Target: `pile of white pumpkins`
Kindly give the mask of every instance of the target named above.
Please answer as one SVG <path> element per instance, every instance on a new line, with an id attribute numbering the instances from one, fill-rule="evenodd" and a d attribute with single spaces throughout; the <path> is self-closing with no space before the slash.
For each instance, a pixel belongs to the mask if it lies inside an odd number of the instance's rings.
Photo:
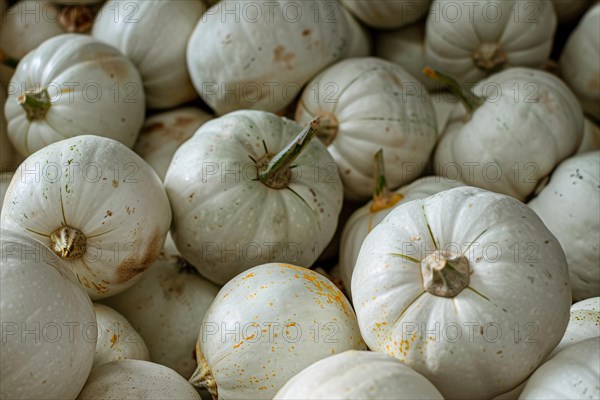
<path id="1" fill-rule="evenodd" d="M 0 399 L 414 399 L 600 399 L 600 127 L 600 3 L 586 0 L 215 0 L 102 0 L 3 1 L 0 34 L 2 93 L 1 149 L 2 183 L 0 295 Z"/>

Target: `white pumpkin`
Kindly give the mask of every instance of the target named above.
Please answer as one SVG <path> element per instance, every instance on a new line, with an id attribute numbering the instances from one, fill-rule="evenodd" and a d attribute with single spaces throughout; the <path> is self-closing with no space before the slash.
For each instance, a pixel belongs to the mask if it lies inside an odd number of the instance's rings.
<path id="1" fill-rule="evenodd" d="M 365 27 L 358 22 L 346 8 L 342 7 L 341 9 L 345 16 L 348 23 L 348 29 L 350 33 L 350 42 L 347 57 L 366 57 L 371 54 L 373 42 L 372 36 L 370 30 Z"/>
<path id="2" fill-rule="evenodd" d="M 275 395 L 274 400 L 329 399 L 390 399 L 399 400 L 428 399 L 444 400 L 438 390 L 424 377 L 412 369 L 404 365 L 396 359 L 380 353 L 366 351 L 348 350 L 348 351 L 325 358 L 309 366 L 293 377 Z"/>
<path id="3" fill-rule="evenodd" d="M 401 204 L 417 199 L 425 198 L 442 191 L 465 185 L 458 181 L 452 181 L 446 178 L 435 176 L 427 176 L 416 180 L 410 184 L 391 192 L 386 188 L 376 188 L 373 199 L 354 213 L 345 225 L 342 235 L 340 250 L 340 269 L 343 282 L 349 295 L 351 291 L 351 283 L 352 275 L 363 241 L 376 225 L 380 223 L 393 209 Z M 377 182 L 382 182 L 381 178 L 377 178 Z"/>
<path id="4" fill-rule="evenodd" d="M 7 173 L 17 169 L 15 151 L 8 136 L 7 129 L 7 124 L 4 112 L 0 112 L 0 173 Z M 0 86 L 0 94 L 1 104 L 5 104 L 7 96 L 4 85 Z"/>
<path id="5" fill-rule="evenodd" d="M 92 366 L 96 341 L 96 332 L 94 309 L 89 298 L 71 278 L 65 265 L 48 249 L 40 243 L 30 238 L 12 231 L 2 230 L 0 236 L 1 243 L 0 256 L 0 318 L 3 338 L 0 347 L 0 378 L 2 382 L 1 399 L 74 399 L 83 386 Z"/>
<path id="6" fill-rule="evenodd" d="M 423 68 L 427 66 L 424 41 L 425 41 L 425 23 L 420 23 L 397 30 L 377 32 L 375 42 L 375 55 L 379 57 L 399 65 L 403 67 L 410 75 L 414 77 L 420 82 L 429 90 L 435 90 L 443 88 L 442 84 L 430 79 L 422 72 Z"/>
<path id="7" fill-rule="evenodd" d="M 600 150 L 576 155 L 566 160 L 558 166 L 553 173 L 547 186 L 540 192 L 538 196 L 529 202 L 529 206 L 536 212 L 558 239 L 567 257 L 573 298 L 577 301 L 592 297 L 600 296 Z"/>
<path id="8" fill-rule="evenodd" d="M 600 150 L 600 126 L 599 126 L 588 118 L 586 117 L 584 120 L 584 125 L 583 138 L 579 147 L 576 153 L 581 153 L 591 151 Z"/>
<path id="9" fill-rule="evenodd" d="M 576 303 L 571 306 L 570 319 L 565 333 L 560 342 L 548 358 L 549 359 L 565 348 L 573 345 L 587 339 L 600 336 L 600 296 L 583 300 Z"/>
<path id="10" fill-rule="evenodd" d="M 96 299 L 113 295 L 134 284 L 159 255 L 170 225 L 171 215 L 168 199 L 158 175 L 138 156 L 124 145 L 111 139 L 94 136 L 79 136 L 49 145 L 28 158 L 17 170 L 6 195 L 2 215 L 2 226 L 30 235 L 46 244 L 65 261 L 92 299 Z"/>
<path id="11" fill-rule="evenodd" d="M 289 262 L 309 267 L 313 264 L 334 235 L 343 199 L 343 191 L 336 165 L 324 145 L 313 139 L 319 124 L 313 120 L 303 131 L 301 125 L 267 112 L 247 110 L 235 112 L 207 122 L 186 142 L 177 150 L 165 178 L 165 185 L 173 211 L 173 224 L 171 233 L 178 249 L 186 260 L 196 267 L 203 276 L 218 284 L 223 284 L 241 272 L 258 264 L 269 262 Z"/>
<path id="12" fill-rule="evenodd" d="M 418 20 L 427 14 L 431 0 L 395 0 L 391 1 L 385 0 L 341 0 L 342 4 L 348 9 L 362 22 L 371 27 L 379 29 L 384 29 L 399 28 L 410 24 Z"/>
<path id="13" fill-rule="evenodd" d="M 560 162 L 575 153 L 581 141 L 583 132 L 583 114 L 576 98 L 561 80 L 546 72 L 524 68 L 513 68 L 494 75 L 478 83 L 469 95 L 461 94 L 469 111 L 465 113 L 465 106 L 458 104 L 439 142 L 434 155 L 434 166 L 436 174 L 463 181 L 468 184 L 512 196 L 523 201 Z M 440 76 L 430 70 L 432 76 Z"/>
<path id="14" fill-rule="evenodd" d="M 392 355 L 430 380 L 447 399 L 473 399 L 490 398 L 511 390 L 527 378 L 560 341 L 568 323 L 571 294 L 565 256 L 557 240 L 530 208 L 511 197 L 471 187 L 460 187 L 400 205 L 372 230 L 363 243 L 352 277 L 352 294 L 362 336 L 370 349 Z"/>
<path id="15" fill-rule="evenodd" d="M 218 292 L 219 288 L 198 275 L 196 271 L 179 256 L 163 251 L 144 278 L 122 293 L 104 300 L 103 303 L 110 305 L 124 315 L 144 339 L 148 347 L 152 361 L 173 369 L 185 378 L 190 378 L 196 367 L 194 350 L 202 319 Z"/>
<path id="16" fill-rule="evenodd" d="M 200 400 L 200 396 L 196 391 L 185 379 L 169 368 L 149 361 L 127 359 L 110 362 L 94 368 L 77 400 L 95 400 L 99 399 L 132 400 L 176 399 L 181 400 Z"/>
<path id="17" fill-rule="evenodd" d="M 457 106 L 460 102 L 457 96 L 453 95 L 450 91 L 440 91 L 432 94 L 430 96 L 436 117 L 436 121 L 438 138 L 439 139 L 445 131 L 448 124 Z"/>
<path id="18" fill-rule="evenodd" d="M 186 63 L 186 46 L 190 36 L 205 9 L 202 1 L 154 0 L 134 0 L 125 2 L 117 0 L 109 0 L 104 4 L 99 16 L 92 29 L 92 36 L 117 48 L 133 61 L 142 76 L 148 108 L 167 108 L 179 105 L 196 98 L 197 94 L 191 82 Z"/>
<path id="19" fill-rule="evenodd" d="M 49 38 L 65 33 L 59 22 L 60 9 L 51 1 L 29 0 L 24 0 L 16 3 L 3 15 L 2 24 L 0 30 L 0 50 L 6 58 L 10 59 L 14 62 L 18 62 L 22 58 L 29 52 L 37 47 Z"/>
<path id="20" fill-rule="evenodd" d="M 8 89 L 9 97 L 5 106 L 9 136 L 15 147 L 22 155 L 26 156 L 54 142 L 78 135 L 91 134 L 109 137 L 117 140 L 129 147 L 133 146 L 143 122 L 145 113 L 144 92 L 138 72 L 130 61 L 117 50 L 86 35 L 74 34 L 63 34 L 50 39 L 25 56 L 19 64 Z"/>
<path id="21" fill-rule="evenodd" d="M 101 304 L 94 304 L 98 333 L 93 368 L 113 361 L 125 359 L 133 359 L 150 361 L 149 351 L 141 336 L 121 314 L 109 307 Z"/>
<path id="22" fill-rule="evenodd" d="M 452 76 L 459 82 L 475 83 L 501 69 L 517 66 L 536 68 L 542 68 L 548 59 L 552 48 L 557 22 L 552 2 L 545 0 L 485 0 L 474 2 L 467 0 L 435 0 L 432 5 L 427 19 L 425 45 L 426 51 L 426 58 L 430 67 Z"/>
<path id="23" fill-rule="evenodd" d="M 581 101 L 584 111 L 596 120 L 600 120 L 600 4 L 596 3 L 584 16 L 568 39 L 560 58 L 559 64 L 561 75 Z"/>
<path id="24" fill-rule="evenodd" d="M 320 274 L 306 268 L 285 264 L 263 264 L 242 273 L 226 284 L 221 290 L 205 316 L 199 333 L 197 346 L 198 368 L 190 380 L 195 386 L 208 389 L 215 399 L 271 399 L 286 382 L 301 370 L 315 362 L 331 355 L 353 349 L 365 349 L 351 305 L 338 288 Z"/>
<path id="25" fill-rule="evenodd" d="M 552 0 L 557 16 L 559 23 L 568 23 L 573 21 L 581 16 L 593 3 L 593 1 L 587 0 Z"/>
<path id="26" fill-rule="evenodd" d="M 165 174 L 178 147 L 192 136 L 200 126 L 213 117 L 197 107 L 187 107 L 153 115 L 146 120 L 133 149 L 138 154 L 154 169 L 162 180 L 164 180 Z"/>
<path id="27" fill-rule="evenodd" d="M 10 172 L 5 172 L 0 174 L 0 211 L 2 208 L 3 201 L 11 181 L 14 175 L 14 173 Z"/>
<path id="28" fill-rule="evenodd" d="M 561 351 L 557 355 L 537 369 L 528 381 L 519 399 L 595 399 L 600 398 L 600 345 L 600 337 L 594 337 L 567 347 Z"/>
<path id="29" fill-rule="evenodd" d="M 270 2 L 259 2 L 235 0 L 224 0 L 211 7 L 199 21 L 189 41 L 187 51 L 187 64 L 195 88 L 205 102 L 219 115 L 241 109 L 253 109 L 277 112 L 283 109 L 295 99 L 305 84 L 322 69 L 336 61 L 355 53 L 355 35 L 362 33 L 351 30 L 355 23 L 349 23 L 345 13 L 337 1 L 314 1 L 277 0 Z"/>
<path id="30" fill-rule="evenodd" d="M 436 137 L 435 113 L 425 88 L 401 67 L 387 61 L 375 58 L 360 58 L 344 60 L 327 69 L 313 79 L 304 90 L 297 106 L 295 120 L 303 125 L 315 117 L 321 117 L 321 127 L 318 136 L 328 148 L 339 168 L 344 187 L 345 198 L 352 200 L 366 200 L 371 196 L 373 177 L 373 156 L 381 147 L 386 149 L 385 163 L 389 186 L 394 188 L 418 178 L 435 145 Z"/>

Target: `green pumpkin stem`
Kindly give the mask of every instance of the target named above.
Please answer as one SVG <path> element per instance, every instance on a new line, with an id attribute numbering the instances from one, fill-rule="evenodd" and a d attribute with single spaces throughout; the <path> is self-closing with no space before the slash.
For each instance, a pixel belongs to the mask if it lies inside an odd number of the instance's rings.
<path id="1" fill-rule="evenodd" d="M 384 161 L 382 148 L 374 155 L 374 174 L 375 184 L 372 204 L 370 208 L 371 212 L 377 212 L 384 209 L 390 208 L 403 199 L 402 194 L 396 193 L 392 193 L 389 189 L 385 175 Z"/>
<path id="2" fill-rule="evenodd" d="M 466 94 L 465 93 L 461 85 L 454 79 L 437 71 L 432 70 L 430 67 L 425 67 L 422 72 L 430 78 L 438 81 L 446 85 L 452 93 L 460 99 L 466 109 L 469 116 L 473 114 L 475 110 L 486 101 L 483 97 L 476 96 L 472 93 Z"/>
<path id="3" fill-rule="evenodd" d="M 315 137 L 320 125 L 320 118 L 318 117 L 308 123 L 308 124 L 296 138 L 287 147 L 271 158 L 271 160 L 262 167 L 258 174 L 258 180 L 267 186 L 276 189 L 282 189 L 288 186 L 290 179 L 290 167 L 295 160 L 308 145 L 313 138 Z"/>
<path id="4" fill-rule="evenodd" d="M 27 118 L 30 121 L 36 120 L 44 118 L 51 105 L 50 97 L 46 88 L 39 91 L 28 91 L 18 97 L 18 103 L 25 109 Z"/>

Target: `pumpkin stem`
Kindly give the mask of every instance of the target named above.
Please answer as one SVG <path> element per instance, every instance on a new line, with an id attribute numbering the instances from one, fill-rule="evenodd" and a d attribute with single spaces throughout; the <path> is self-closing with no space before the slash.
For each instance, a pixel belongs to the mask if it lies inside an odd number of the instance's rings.
<path id="1" fill-rule="evenodd" d="M 216 382 L 212 374 L 212 371 L 202 353 L 198 354 L 198 348 L 197 350 L 198 366 L 189 381 L 193 386 L 198 388 L 207 390 L 211 395 L 213 400 L 218 400 L 218 391 Z"/>
<path id="2" fill-rule="evenodd" d="M 320 126 L 320 117 L 315 117 L 294 140 L 294 141 L 273 157 L 259 169 L 258 178 L 263 184 L 274 189 L 282 189 L 287 187 L 291 178 L 290 166 L 315 136 Z"/>
<path id="3" fill-rule="evenodd" d="M 68 226 L 64 226 L 54 231 L 50 236 L 51 248 L 59 257 L 74 260 L 84 256 L 86 249 L 86 238 L 82 232 L 77 229 Z"/>
<path id="4" fill-rule="evenodd" d="M 20 60 L 9 57 L 5 55 L 3 51 L 0 50 L 0 61 L 2 64 L 11 68 L 16 69 L 18 64 Z"/>
<path id="5" fill-rule="evenodd" d="M 497 69 L 507 62 L 507 58 L 506 54 L 499 43 L 482 43 L 472 56 L 473 60 L 478 67 L 479 68 L 484 70 L 493 71 Z"/>
<path id="6" fill-rule="evenodd" d="M 403 195 L 398 193 L 392 193 L 389 189 L 386 179 L 385 174 L 383 153 L 383 149 L 381 149 L 374 155 L 374 171 L 375 183 L 373 199 L 370 209 L 371 212 L 377 212 L 392 207 L 397 203 L 403 199 Z"/>
<path id="7" fill-rule="evenodd" d="M 477 96 L 470 92 L 468 95 L 464 93 L 463 89 L 459 83 L 454 79 L 437 71 L 432 70 L 430 67 L 425 67 L 422 72 L 430 78 L 438 81 L 448 86 L 449 90 L 460 99 L 469 115 L 472 115 L 475 110 L 485 102 L 485 98 Z"/>
<path id="8" fill-rule="evenodd" d="M 65 31 L 75 33 L 86 33 L 90 31 L 92 27 L 96 15 L 96 11 L 92 9 L 92 6 L 87 5 L 75 5 L 71 6 L 64 6 L 60 12 L 59 23 Z"/>
<path id="9" fill-rule="evenodd" d="M 448 251 L 437 250 L 421 261 L 421 272 L 423 280 L 424 289 L 428 292 L 436 296 L 448 298 L 453 298 L 469 285 L 469 277 L 470 273 L 468 260 L 465 256 Z"/>
<path id="10" fill-rule="evenodd" d="M 320 128 L 317 136 L 322 143 L 326 146 L 329 146 L 336 139 L 338 132 L 339 127 L 339 123 L 335 115 L 331 113 L 325 112 L 320 112 L 317 114 L 320 119 Z"/>
<path id="11" fill-rule="evenodd" d="M 25 110 L 27 119 L 30 121 L 36 120 L 44 118 L 51 105 L 50 97 L 46 88 L 39 91 L 27 91 L 18 97 L 17 101 Z"/>

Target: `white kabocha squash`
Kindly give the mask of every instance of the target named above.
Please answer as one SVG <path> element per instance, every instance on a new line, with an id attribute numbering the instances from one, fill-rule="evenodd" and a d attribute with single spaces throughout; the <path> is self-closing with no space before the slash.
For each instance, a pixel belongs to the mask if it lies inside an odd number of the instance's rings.
<path id="1" fill-rule="evenodd" d="M 438 144 L 434 157 L 435 174 L 461 180 L 467 184 L 509 195 L 523 201 L 560 162 L 575 153 L 582 139 L 583 131 L 583 114 L 575 96 L 561 80 L 546 72 L 524 68 L 513 68 L 494 75 L 478 83 L 469 94 L 463 94 L 461 88 L 449 78 L 430 70 L 426 71 L 433 77 L 449 83 L 455 93 L 460 96 L 464 103 L 457 106 Z"/>
<path id="2" fill-rule="evenodd" d="M 2 326 L 2 334 L 0 366 L 1 399 L 74 399 L 82 388 L 92 367 L 97 334 L 93 306 L 89 298 L 80 288 L 64 264 L 45 246 L 29 237 L 3 229 L 0 234 L 0 319 Z"/>
<path id="3" fill-rule="evenodd" d="M 593 297 L 576 303 L 571 306 L 570 319 L 565 333 L 560 342 L 549 357 L 552 357 L 565 348 L 587 339 L 600 336 L 600 297 Z"/>
<path id="4" fill-rule="evenodd" d="M 18 151 L 26 156 L 54 142 L 78 135 L 90 134 L 108 137 L 119 141 L 129 147 L 133 146 L 143 122 L 145 113 L 144 92 L 139 74 L 131 62 L 117 50 L 86 35 L 74 34 L 63 34 L 46 41 L 33 51 L 27 54 L 19 64 L 8 89 L 9 97 L 5 106 L 9 137 Z"/>
<path id="5" fill-rule="evenodd" d="M 504 1 L 488 0 L 473 2 L 466 0 L 435 0 L 432 5 L 427 19 L 425 44 L 427 61 L 432 68 L 452 76 L 462 83 L 474 83 L 501 69 L 516 66 L 535 68 L 542 68 L 550 55 L 557 23 L 552 2 L 547 0 L 508 0 Z"/>
<path id="6" fill-rule="evenodd" d="M 537 369 L 529 379 L 519 399 L 525 400 L 534 399 L 547 400 L 554 399 L 558 400 L 569 399 L 600 399 L 600 337 L 594 337 L 567 347 Z"/>
<path id="7" fill-rule="evenodd" d="M 152 361 L 173 369 L 185 378 L 189 378 L 197 367 L 194 349 L 203 318 L 220 288 L 201 277 L 193 267 L 188 264 L 179 256 L 164 251 L 152 266 L 144 278 L 122 293 L 102 301 L 123 314 L 143 338 L 148 347 Z"/>
<path id="8" fill-rule="evenodd" d="M 363 243 L 352 277 L 352 295 L 362 335 L 370 349 L 392 355 L 428 378 L 447 399 L 473 399 L 490 398 L 511 390 L 527 378 L 560 341 L 568 323 L 571 294 L 565 256 L 557 240 L 530 208 L 511 197 L 471 187 L 460 187 L 400 205 L 372 230 Z"/>
<path id="9" fill-rule="evenodd" d="M 125 359 L 150 360 L 149 351 L 141 336 L 121 314 L 109 307 L 101 304 L 94 304 L 98 333 L 95 356 L 93 366 L 94 368 L 112 361 Z"/>
<path id="10" fill-rule="evenodd" d="M 600 126 L 595 123 L 586 117 L 584 120 L 584 125 L 583 138 L 579 147 L 576 153 L 581 153 L 591 151 L 600 150 Z"/>
<path id="11" fill-rule="evenodd" d="M 351 400 L 358 399 L 377 399 L 412 400 L 417 399 L 444 400 L 438 390 L 424 377 L 412 369 L 406 366 L 396 359 L 384 354 L 366 351 L 349 350 L 342 353 L 325 358 L 307 367 L 287 382 L 275 396 L 273 400 L 295 400 L 312 399 L 316 400 L 341 399 Z"/>
<path id="12" fill-rule="evenodd" d="M 334 354 L 353 349 L 360 350 L 365 349 L 352 307 L 341 291 L 320 274 L 306 268 L 285 264 L 263 264 L 244 272 L 233 279 L 222 288 L 203 320 L 196 349 L 198 368 L 190 380 L 196 386 L 209 390 L 215 399 L 271 399 L 286 382 L 301 370 L 319 360 Z"/>
<path id="13" fill-rule="evenodd" d="M 187 41 L 206 8 L 201 0 L 186 1 L 174 0 L 135 0 L 129 1 L 109 0 L 104 4 L 99 16 L 92 29 L 92 36 L 117 48 L 133 61 L 141 75 L 145 90 L 148 108 L 170 108 L 194 99 L 197 95 L 187 70 L 186 57 Z"/>
<path id="14" fill-rule="evenodd" d="M 241 109 L 253 109 L 277 112 L 283 109 L 295 99 L 305 84 L 323 68 L 355 52 L 355 35 L 363 33 L 351 30 L 356 24 L 347 22 L 346 14 L 337 1 L 327 0 L 315 2 L 308 1 L 278 0 L 270 2 L 258 2 L 238 0 L 225 0 L 216 4 L 206 12 L 197 25 L 188 43 L 187 54 L 188 67 L 194 86 L 205 102 L 219 115 Z"/>
<path id="15" fill-rule="evenodd" d="M 113 139 L 85 135 L 54 143 L 33 154 L 17 170 L 6 195 L 2 213 L 2 226 L 30 235 L 46 244 L 63 259 L 93 300 L 113 295 L 131 286 L 154 261 L 158 257 L 170 225 L 171 215 L 168 199 L 161 181 L 151 167 L 131 150 Z"/>
<path id="16" fill-rule="evenodd" d="M 164 180 L 165 175 L 173 157 L 178 147 L 192 136 L 200 126 L 213 117 L 199 108 L 191 107 L 187 107 L 153 115 L 146 120 L 135 144 L 133 150 L 145 160 L 157 173 L 162 180 Z"/>
<path id="17" fill-rule="evenodd" d="M 388 29 L 399 28 L 410 24 L 418 20 L 427 14 L 431 0 L 395 0 L 391 1 L 385 0 L 341 0 L 342 4 L 354 14 L 360 21 L 373 28 L 382 29 Z"/>
<path id="18" fill-rule="evenodd" d="M 223 284 L 241 272 L 258 264 L 269 262 L 288 262 L 309 267 L 314 263 L 334 235 L 343 199 L 343 189 L 336 165 L 324 146 L 317 140 L 311 140 L 319 129 L 317 120 L 311 121 L 304 130 L 297 123 L 267 112 L 250 110 L 234 112 L 206 123 L 186 142 L 176 152 L 165 179 L 165 184 L 173 212 L 173 225 L 171 233 L 178 249 L 186 260 L 196 267 L 201 274 L 215 283 Z"/>
<path id="19" fill-rule="evenodd" d="M 402 187 L 391 193 L 385 183 L 385 178 L 382 172 L 378 172 L 375 180 L 376 184 L 373 199 L 354 213 L 345 225 L 343 230 L 339 255 L 340 259 L 339 265 L 344 286 L 349 294 L 351 293 L 351 283 L 352 275 L 363 241 L 376 225 L 380 223 L 393 209 L 401 204 L 417 199 L 426 198 L 439 192 L 465 185 L 458 181 L 452 181 L 446 178 L 435 176 L 420 178 L 408 185 Z M 379 171 L 383 169 L 380 165 Z"/>
<path id="20" fill-rule="evenodd" d="M 77 400 L 95 400 L 100 399 L 123 400 L 147 400 L 166 399 L 189 400 L 201 400 L 200 394 L 182 377 L 170 368 L 148 361 L 127 359 L 110 362 L 94 368 Z"/>
<path id="21" fill-rule="evenodd" d="M 567 257 L 573 298 L 577 301 L 592 297 L 600 296 L 600 151 L 579 154 L 568 159 L 559 165 L 553 173 L 547 186 L 540 192 L 538 196 L 529 202 L 529 206 L 536 212 L 558 239 Z"/>
<path id="22" fill-rule="evenodd" d="M 425 40 L 425 27 L 424 23 L 420 23 L 403 28 L 399 30 L 378 32 L 375 41 L 375 54 L 376 56 L 402 66 L 405 70 L 419 81 L 429 90 L 434 90 L 444 88 L 441 83 L 431 80 L 422 72 L 424 67 L 428 65 L 426 60 L 424 40 Z"/>
<path id="23" fill-rule="evenodd" d="M 568 23 L 573 21 L 578 18 L 593 4 L 593 0 L 552 0 L 555 10 L 557 17 L 559 23 Z"/>
<path id="24" fill-rule="evenodd" d="M 578 97 L 586 113 L 596 120 L 600 120 L 600 4 L 597 4 L 587 12 L 569 38 L 561 55 L 559 63 L 560 71 L 562 76 Z"/>
<path id="25" fill-rule="evenodd" d="M 303 125 L 315 117 L 321 117 L 321 127 L 318 137 L 328 148 L 338 166 L 344 186 L 345 198 L 352 200 L 365 200 L 371 196 L 373 177 L 373 156 L 381 147 L 386 149 L 385 159 L 388 183 L 394 188 L 418 178 L 435 145 L 436 135 L 435 115 L 425 87 L 401 67 L 387 61 L 375 58 L 360 58 L 344 60 L 327 69 L 313 79 L 304 90 L 297 106 L 295 120 Z"/>
<path id="26" fill-rule="evenodd" d="M 11 181 L 14 175 L 14 173 L 10 172 L 5 172 L 0 174 L 0 210 L 2 209 L 2 205 L 7 191 Z"/>

